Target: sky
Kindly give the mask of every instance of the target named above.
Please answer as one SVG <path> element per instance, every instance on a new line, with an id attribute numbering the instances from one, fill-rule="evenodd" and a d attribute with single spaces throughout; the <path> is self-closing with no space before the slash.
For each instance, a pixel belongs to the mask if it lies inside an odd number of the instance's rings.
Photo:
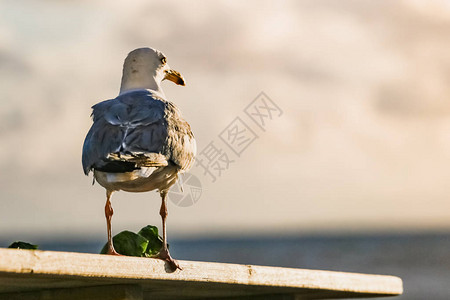
<path id="1" fill-rule="evenodd" d="M 220 155 L 223 170 L 210 168 L 208 173 L 198 164 L 189 172 L 202 194 L 193 205 L 181 206 L 172 201 L 169 206 L 168 231 L 172 236 L 191 236 L 225 234 L 303 233 L 337 231 L 446 230 L 450 229 L 450 170 L 450 5 L 448 1 L 194 1 L 167 1 L 159 3 L 146 1 L 0 1 L 0 234 L 26 237 L 63 235 L 98 236 L 106 232 L 104 216 L 105 190 L 82 173 L 81 146 L 91 123 L 91 105 L 118 96 L 123 60 L 132 49 L 148 46 L 160 50 L 167 56 L 169 65 L 185 76 L 186 87 L 163 82 L 164 95 L 178 106 L 194 131 L 201 160 L 214 147 Z M 113 195 L 113 231 L 137 230 L 147 224 L 160 225 L 159 211 L 160 199 L 156 192 L 137 194 L 118 192 Z M 230 147 L 230 132 L 243 127 L 248 134 L 233 143 L 240 149 Z M 257 106 L 264 116 L 251 114 Z"/>

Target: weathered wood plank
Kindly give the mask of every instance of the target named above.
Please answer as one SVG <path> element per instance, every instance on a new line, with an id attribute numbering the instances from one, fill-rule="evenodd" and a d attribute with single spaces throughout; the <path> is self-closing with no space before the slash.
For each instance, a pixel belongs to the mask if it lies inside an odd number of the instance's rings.
<path id="1" fill-rule="evenodd" d="M 266 295 L 282 295 L 288 297 L 307 299 L 382 296 L 394 296 L 402 293 L 402 281 L 399 277 L 326 271 L 244 265 L 185 261 L 179 261 L 183 269 L 171 272 L 163 261 L 155 259 L 61 252 L 0 249 L 0 293 L 9 293 L 53 289 L 85 287 L 112 284 L 137 284 L 143 288 L 144 299 L 181 299 L 248 296 L 259 297 Z"/>

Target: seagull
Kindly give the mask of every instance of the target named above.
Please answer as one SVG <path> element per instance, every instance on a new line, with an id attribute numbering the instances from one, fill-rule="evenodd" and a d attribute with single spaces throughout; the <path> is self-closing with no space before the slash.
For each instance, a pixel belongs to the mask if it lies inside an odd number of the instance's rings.
<path id="1" fill-rule="evenodd" d="M 158 191 L 162 200 L 160 211 L 162 222 L 163 247 L 156 257 L 168 262 L 172 270 L 181 269 L 177 261 L 171 257 L 167 245 L 166 220 L 168 215 L 167 196 L 170 187 L 175 184 L 180 174 L 190 169 L 193 164 L 196 151 L 196 143 L 189 124 L 184 120 L 178 108 L 171 102 L 167 100 L 161 87 L 161 82 L 166 79 L 184 87 L 185 81 L 182 75 L 168 66 L 166 56 L 160 51 L 150 48 L 139 48 L 130 52 L 124 61 L 120 92 L 116 98 L 100 102 L 92 107 L 93 123 L 84 141 L 82 157 L 83 170 L 86 175 L 93 171 L 94 180 L 106 189 L 106 198 L 105 213 L 107 224 L 107 254 L 120 255 L 114 248 L 111 231 L 111 220 L 114 212 L 110 201 L 112 193 L 117 191 L 136 192 Z"/>

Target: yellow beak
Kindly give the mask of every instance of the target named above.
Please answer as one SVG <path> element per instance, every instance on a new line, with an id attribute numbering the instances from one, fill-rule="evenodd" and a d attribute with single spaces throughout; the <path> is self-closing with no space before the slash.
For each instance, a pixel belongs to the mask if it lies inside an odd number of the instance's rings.
<path id="1" fill-rule="evenodd" d="M 175 83 L 175 84 L 184 86 L 185 85 L 185 81 L 182 75 L 178 72 L 170 69 L 165 71 L 165 75 L 164 79 L 167 79 Z"/>

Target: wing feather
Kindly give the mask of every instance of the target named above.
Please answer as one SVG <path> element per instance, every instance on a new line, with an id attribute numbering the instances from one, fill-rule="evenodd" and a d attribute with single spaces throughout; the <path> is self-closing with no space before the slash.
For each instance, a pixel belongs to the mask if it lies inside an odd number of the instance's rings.
<path id="1" fill-rule="evenodd" d="M 101 102 L 93 106 L 93 124 L 86 137 L 83 147 L 82 163 L 85 174 L 89 173 L 91 169 L 107 169 L 111 167 L 111 172 L 125 172 L 145 166 L 166 166 L 170 160 L 183 170 L 187 170 L 192 164 L 195 153 L 195 141 L 189 125 L 181 116 L 177 108 L 171 103 L 161 98 L 150 91 L 138 91 L 122 95 L 114 99 Z"/>

